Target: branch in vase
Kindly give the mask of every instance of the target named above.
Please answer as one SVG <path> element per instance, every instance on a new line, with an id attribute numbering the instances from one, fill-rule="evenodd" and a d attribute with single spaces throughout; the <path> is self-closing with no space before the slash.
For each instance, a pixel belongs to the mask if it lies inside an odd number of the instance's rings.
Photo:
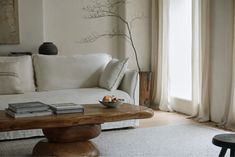
<path id="1" fill-rule="evenodd" d="M 97 0 L 93 0 L 92 4 L 93 2 L 93 4 L 83 8 L 83 9 L 87 11 L 94 10 L 98 8 L 105 8 L 111 10 L 116 9 L 116 8 L 121 6 L 127 3 L 127 0 L 105 0 L 107 1 L 101 0 L 103 1 Z"/>
<path id="2" fill-rule="evenodd" d="M 109 38 L 117 37 L 121 37 L 125 38 L 128 42 L 131 42 L 130 38 L 127 34 L 123 33 L 105 33 L 103 34 L 98 34 L 100 35 L 94 34 L 92 34 L 87 37 L 83 39 L 78 43 L 92 43 L 99 39 L 103 37 L 111 37 Z"/>
<path id="3" fill-rule="evenodd" d="M 137 16 L 136 16 L 129 21 L 126 20 L 119 12 L 119 7 L 124 4 L 127 3 L 127 0 L 101 0 L 103 1 L 97 0 L 93 0 L 93 5 L 90 5 L 84 8 L 83 8 L 88 14 L 86 17 L 86 18 L 91 19 L 95 19 L 108 17 L 112 17 L 116 18 L 121 21 L 124 25 L 125 27 L 123 33 L 119 31 L 113 31 L 110 33 L 104 33 L 99 35 L 95 34 L 92 34 L 82 40 L 83 43 L 89 43 L 94 42 L 100 38 L 105 37 L 112 37 L 110 38 L 117 37 L 121 37 L 127 40 L 130 44 L 133 49 L 137 65 L 139 71 L 141 71 L 139 63 L 137 51 L 133 40 L 132 31 L 131 29 L 133 24 L 135 21 L 143 18 L 143 15 Z"/>

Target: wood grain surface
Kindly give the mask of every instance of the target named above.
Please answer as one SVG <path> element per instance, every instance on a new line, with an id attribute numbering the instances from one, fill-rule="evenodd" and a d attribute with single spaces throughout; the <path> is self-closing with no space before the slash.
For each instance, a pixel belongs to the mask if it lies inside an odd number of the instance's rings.
<path id="1" fill-rule="evenodd" d="M 58 128 L 49 128 L 43 129 L 43 132 L 47 139 L 51 142 L 65 143 L 68 142 L 85 141 L 96 137 L 100 134 L 101 130 L 101 126 L 99 125 L 83 125 L 79 126 L 68 127 Z"/>
<path id="2" fill-rule="evenodd" d="M 85 105 L 85 112 L 83 113 L 56 115 L 36 117 L 24 118 L 13 118 L 6 114 L 5 111 L 1 110 L 0 113 L 0 131 L 24 130 L 27 129 L 53 128 L 64 127 L 68 127 L 81 125 L 96 124 L 101 124 L 107 122 L 111 122 L 124 120 L 135 119 L 140 119 L 149 118 L 153 116 L 154 114 L 153 110 L 144 106 L 140 106 L 128 104 L 124 104 L 120 106 L 117 108 L 107 108 L 99 104 L 96 104 L 92 105 Z"/>
<path id="3" fill-rule="evenodd" d="M 132 119 L 138 119 L 149 118 L 153 116 L 154 114 L 153 110 L 143 106 L 139 106 L 128 104 L 124 104 L 116 108 L 107 108 L 99 104 L 95 104 L 93 105 L 85 105 L 85 109 L 84 113 L 83 113 L 56 115 L 38 117 L 22 118 L 17 118 L 15 119 L 7 115 L 4 111 L 0 111 L 0 131 L 20 130 L 42 128 L 43 132 L 47 139 L 41 141 L 37 143 L 33 150 L 33 156 L 47 156 L 66 157 L 64 156 L 75 157 L 81 156 L 86 157 L 95 157 L 99 156 L 99 150 L 88 140 L 96 137 L 100 134 L 101 130 L 100 124 L 107 122 L 111 122 Z"/>
<path id="4" fill-rule="evenodd" d="M 45 139 L 46 140 L 42 140 L 35 145 L 37 146 L 34 147 L 32 155 L 36 157 L 41 157 L 45 156 L 47 157 L 51 156 L 56 157 L 96 157 L 100 154 L 98 149 L 94 146 L 92 142 L 88 141 L 81 142 L 65 143 L 52 143 Z"/>

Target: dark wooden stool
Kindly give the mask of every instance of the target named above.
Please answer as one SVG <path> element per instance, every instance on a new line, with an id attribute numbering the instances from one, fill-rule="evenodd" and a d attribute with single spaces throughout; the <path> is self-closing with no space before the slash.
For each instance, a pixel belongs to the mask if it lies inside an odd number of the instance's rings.
<path id="1" fill-rule="evenodd" d="M 230 157 L 235 157 L 235 134 L 221 134 L 214 136 L 212 140 L 212 143 L 217 146 L 222 147 L 221 151 L 220 152 L 219 157 L 224 157 L 226 153 L 227 149 L 230 149 Z"/>

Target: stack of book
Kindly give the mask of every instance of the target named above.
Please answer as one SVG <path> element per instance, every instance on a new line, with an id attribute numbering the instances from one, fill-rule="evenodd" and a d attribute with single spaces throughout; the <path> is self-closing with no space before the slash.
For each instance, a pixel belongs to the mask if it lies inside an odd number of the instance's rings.
<path id="1" fill-rule="evenodd" d="M 84 112 L 84 108 L 83 106 L 79 104 L 69 103 L 62 103 L 60 104 L 51 104 L 50 106 L 54 113 L 56 114 L 60 114 L 73 113 L 82 113 Z"/>
<path id="2" fill-rule="evenodd" d="M 6 109 L 6 113 L 15 118 L 27 117 L 44 116 L 48 115 L 52 115 L 53 113 L 48 105 L 45 104 L 41 102 L 35 101 L 37 102 L 30 102 L 20 103 L 16 103 L 8 104 L 8 108 Z"/>

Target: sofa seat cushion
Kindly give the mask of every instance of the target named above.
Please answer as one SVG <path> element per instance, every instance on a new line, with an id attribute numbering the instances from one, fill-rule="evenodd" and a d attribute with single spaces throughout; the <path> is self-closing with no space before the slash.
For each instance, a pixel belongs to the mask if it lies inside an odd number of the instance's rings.
<path id="1" fill-rule="evenodd" d="M 8 104 L 11 103 L 29 102 L 32 101 L 40 101 L 47 104 L 62 103 L 68 103 L 89 104 L 93 104 L 98 103 L 98 100 L 103 98 L 104 95 L 114 95 L 125 100 L 128 103 L 133 103 L 133 101 L 127 93 L 121 90 L 109 91 L 105 89 L 97 88 L 81 88 L 79 89 L 56 90 L 54 91 L 34 92 L 31 92 L 22 94 L 12 95 L 0 95 L 0 109 L 3 110 L 8 107 Z"/>

